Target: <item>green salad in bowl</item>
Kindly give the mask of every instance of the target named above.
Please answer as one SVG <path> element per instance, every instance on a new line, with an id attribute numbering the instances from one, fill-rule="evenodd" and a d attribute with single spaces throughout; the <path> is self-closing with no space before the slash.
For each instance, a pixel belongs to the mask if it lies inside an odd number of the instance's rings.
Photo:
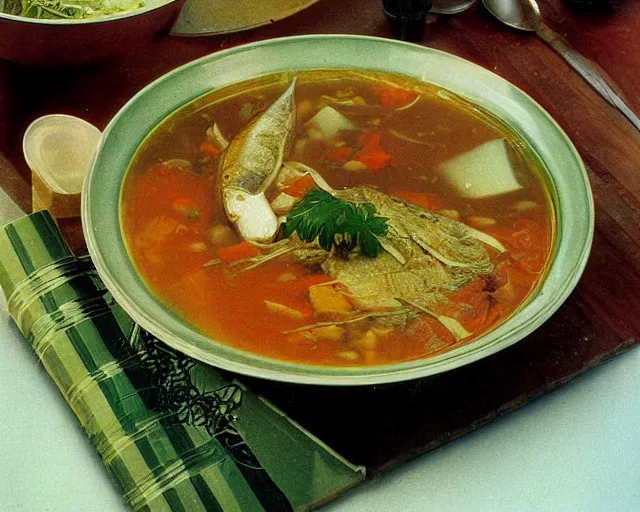
<path id="1" fill-rule="evenodd" d="M 40 19 L 55 19 L 68 20 L 92 18 L 127 12 L 146 6 L 144 0 L 0 0 L 0 12 L 18 16 Z"/>

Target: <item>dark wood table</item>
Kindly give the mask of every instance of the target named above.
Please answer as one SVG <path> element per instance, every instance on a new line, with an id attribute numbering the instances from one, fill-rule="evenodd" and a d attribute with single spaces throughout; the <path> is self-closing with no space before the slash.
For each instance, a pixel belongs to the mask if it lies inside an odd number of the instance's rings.
<path id="1" fill-rule="evenodd" d="M 500 24 L 479 4 L 457 16 L 430 16 L 422 44 L 464 57 L 499 74 L 528 93 L 553 116 L 575 144 L 587 166 L 596 202 L 596 228 L 591 258 L 579 286 L 562 307 L 543 327 L 517 345 L 469 366 L 434 377 L 406 383 L 355 389 L 329 389 L 288 385 L 251 380 L 252 385 L 352 462 L 365 465 L 372 475 L 474 429 L 565 382 L 581 372 L 637 344 L 640 333 L 640 134 L 615 110 L 602 100 L 557 54 L 535 35 L 517 32 Z M 283 21 L 250 32 L 202 38 L 168 38 L 154 44 L 146 52 L 130 55 L 116 62 L 74 70 L 34 69 L 8 63 L 0 63 L 0 185 L 26 210 L 30 203 L 29 174 L 21 154 L 21 135 L 28 124 L 40 115 L 62 112 L 82 117 L 102 128 L 134 92 L 172 68 L 206 54 L 243 43 L 288 35 L 320 33 L 346 33 L 393 37 L 378 0 L 322 0 L 310 8 Z M 611 14 L 598 14 L 575 11 L 559 0 L 539 0 L 544 20 L 581 52 L 601 66 L 617 84 L 636 113 L 640 114 L 640 1 L 621 0 Z M 341 422 L 327 421 L 328 410 Z"/>

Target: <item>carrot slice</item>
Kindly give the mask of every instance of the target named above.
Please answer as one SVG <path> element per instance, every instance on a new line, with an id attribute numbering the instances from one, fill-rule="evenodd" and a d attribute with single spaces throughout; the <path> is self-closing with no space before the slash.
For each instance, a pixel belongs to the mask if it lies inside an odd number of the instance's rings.
<path id="1" fill-rule="evenodd" d="M 205 141 L 200 145 L 199 149 L 202 154 L 209 156 L 218 156 L 221 152 L 219 148 L 218 148 L 213 144 L 207 141 Z"/>
<path id="2" fill-rule="evenodd" d="M 381 136 L 378 132 L 370 131 L 365 131 L 359 136 L 358 141 L 362 145 L 364 149 L 371 148 L 376 148 L 380 147 L 381 140 Z"/>
<path id="3" fill-rule="evenodd" d="M 304 176 L 292 181 L 289 186 L 282 191 L 290 196 L 298 198 L 304 196 L 310 189 L 316 188 L 316 184 L 312 176 L 308 174 Z"/>
<path id="4" fill-rule="evenodd" d="M 431 193 L 421 193 L 401 190 L 399 191 L 394 191 L 391 195 L 397 197 L 426 210 L 439 210 L 443 208 L 438 195 Z"/>
<path id="5" fill-rule="evenodd" d="M 247 242 L 245 241 L 232 246 L 222 248 L 217 251 L 217 256 L 222 260 L 226 262 L 231 262 L 255 256 L 259 253 L 258 249 Z"/>
<path id="6" fill-rule="evenodd" d="M 338 147 L 335 147 L 330 151 L 326 157 L 326 160 L 339 164 L 343 164 L 348 161 L 350 157 L 353 152 L 353 148 L 346 146 L 342 146 Z"/>
<path id="7" fill-rule="evenodd" d="M 376 132 L 363 132 L 358 139 L 363 148 L 363 149 L 354 155 L 353 159 L 366 165 L 369 170 L 378 170 L 387 166 L 392 156 L 381 147 L 381 135 Z"/>
<path id="8" fill-rule="evenodd" d="M 408 105 L 416 99 L 417 95 L 416 91 L 407 90 L 397 87 L 389 87 L 383 89 L 380 94 L 381 102 L 384 108 L 395 109 Z"/>
<path id="9" fill-rule="evenodd" d="M 358 153 L 353 159 L 367 166 L 368 170 L 378 170 L 382 169 L 387 166 L 392 156 L 382 150 L 377 151 L 367 152 Z"/>

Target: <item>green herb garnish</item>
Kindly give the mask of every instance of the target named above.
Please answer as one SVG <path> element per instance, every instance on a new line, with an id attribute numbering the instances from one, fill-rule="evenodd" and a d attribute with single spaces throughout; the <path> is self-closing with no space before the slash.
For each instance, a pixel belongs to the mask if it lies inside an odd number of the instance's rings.
<path id="1" fill-rule="evenodd" d="M 340 257 L 345 258 L 349 252 L 359 246 L 361 255 L 368 257 L 376 257 L 383 249 L 378 238 L 386 235 L 388 231 L 387 218 L 376 216 L 376 208 L 370 203 L 359 204 L 338 199 L 327 192 L 319 189 L 312 189 L 295 205 L 287 216 L 284 233 L 288 238 L 295 232 L 302 241 L 311 242 L 317 240 L 320 246 L 328 252 L 335 247 L 336 254 Z"/>

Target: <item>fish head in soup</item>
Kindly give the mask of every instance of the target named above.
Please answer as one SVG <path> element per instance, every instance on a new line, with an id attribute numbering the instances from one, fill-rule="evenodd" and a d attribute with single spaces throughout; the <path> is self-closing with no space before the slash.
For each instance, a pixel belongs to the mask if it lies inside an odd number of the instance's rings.
<path id="1" fill-rule="evenodd" d="M 278 221 L 269 204 L 264 193 L 274 180 L 281 168 L 285 155 L 289 151 L 295 130 L 295 79 L 282 96 L 275 101 L 265 112 L 251 121 L 228 145 L 220 161 L 218 181 L 220 190 L 220 196 L 227 216 L 244 239 L 259 242 L 268 242 L 274 238 L 278 227 Z"/>

